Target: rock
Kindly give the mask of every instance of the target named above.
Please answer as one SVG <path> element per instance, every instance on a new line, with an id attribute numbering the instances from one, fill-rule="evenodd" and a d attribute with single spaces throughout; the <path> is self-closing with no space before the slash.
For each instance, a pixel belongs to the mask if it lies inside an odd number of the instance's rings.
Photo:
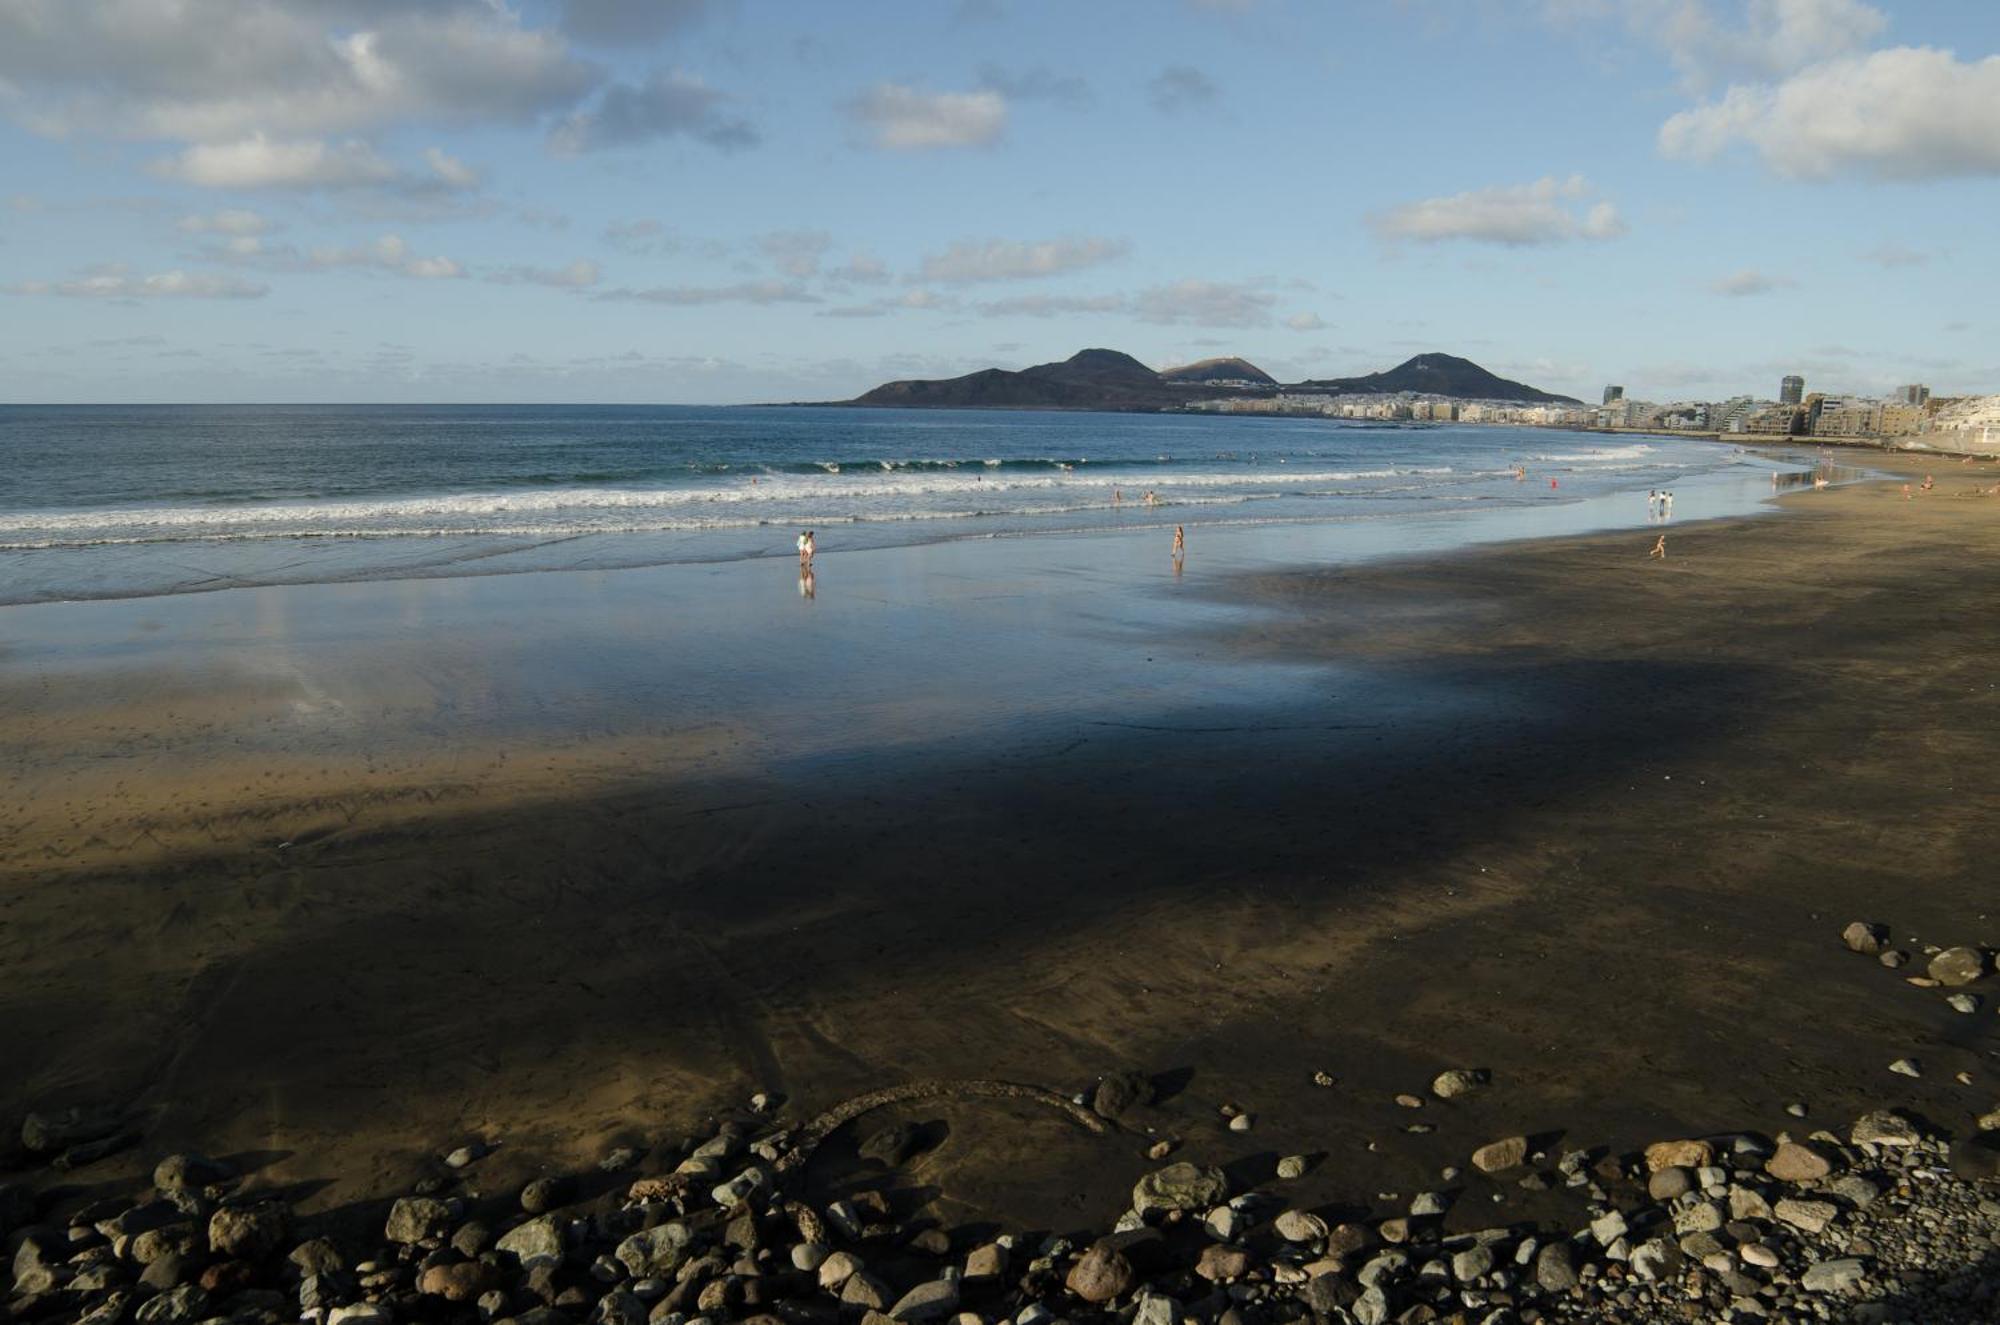
<path id="1" fill-rule="evenodd" d="M 1288 1242 L 1299 1243 L 1311 1243 L 1326 1238 L 1329 1229 L 1323 1219 L 1309 1212 L 1292 1209 L 1284 1212 L 1278 1216 L 1274 1224 L 1275 1231 Z"/>
<path id="2" fill-rule="evenodd" d="M 694 1238 L 688 1227 L 680 1222 L 671 1222 L 635 1233 L 617 1245 L 614 1255 L 633 1278 L 671 1278 L 691 1256 Z"/>
<path id="3" fill-rule="evenodd" d="M 959 1300 L 959 1287 L 954 1279 L 939 1279 L 918 1285 L 898 1299 L 888 1313 L 893 1319 L 911 1322 L 926 1322 L 938 1320 L 957 1311 Z"/>
<path id="4" fill-rule="evenodd" d="M 1946 1002 L 1953 1010 L 1966 1015 L 1976 1014 L 1982 1008 L 1982 1000 L 1980 995 L 1960 992 L 1947 997 Z"/>
<path id="5" fill-rule="evenodd" d="M 423 1271 L 417 1282 L 417 1291 L 421 1294 L 437 1297 L 452 1303 L 474 1302 L 486 1293 L 504 1286 L 503 1277 L 497 1268 L 477 1260 L 470 1260 L 454 1264 L 436 1265 Z"/>
<path id="6" fill-rule="evenodd" d="M 1131 1325 L 1181 1325 L 1183 1315 L 1179 1303 L 1171 1297 L 1151 1292 L 1143 1292 L 1135 1305 L 1135 1311 Z"/>
<path id="7" fill-rule="evenodd" d="M 1203 1221 L 1204 1227 L 1212 1237 L 1223 1242 L 1235 1242 L 1247 1228 L 1248 1219 L 1241 1211 L 1230 1205 L 1221 1205 L 1209 1211 Z"/>
<path id="8" fill-rule="evenodd" d="M 449 1245 L 468 1259 L 476 1259 L 493 1244 L 493 1231 L 484 1223 L 478 1220 L 471 1220 L 461 1225 L 453 1232 Z"/>
<path id="9" fill-rule="evenodd" d="M 1386 1280 L 1392 1280 L 1409 1267 L 1409 1257 L 1398 1251 L 1385 1251 L 1365 1263 L 1356 1276 L 1357 1282 L 1364 1287 L 1372 1287 Z"/>
<path id="10" fill-rule="evenodd" d="M 967 1256 L 964 1268 L 964 1275 L 967 1280 L 978 1281 L 997 1280 L 1007 1274 L 1010 1262 L 1010 1252 L 1005 1244 L 996 1241 L 986 1243 L 972 1250 Z"/>
<path id="11" fill-rule="evenodd" d="M 1647 1147 L 1644 1153 L 1645 1164 L 1650 1174 L 1669 1167 L 1700 1168 L 1713 1164 L 1714 1149 L 1711 1143 L 1695 1138 L 1657 1142 Z"/>
<path id="12" fill-rule="evenodd" d="M 1276 1174 L 1279 1179 L 1288 1180 L 1300 1178 L 1306 1173 L 1309 1165 L 1306 1157 L 1301 1155 L 1291 1155 L 1280 1158 L 1276 1167 Z"/>
<path id="13" fill-rule="evenodd" d="M 1225 1283 L 1238 1279 L 1248 1272 L 1251 1262 L 1250 1254 L 1242 1249 L 1221 1244 L 1211 1244 L 1203 1249 L 1195 1268 L 1196 1274 L 1212 1282 Z"/>
<path id="14" fill-rule="evenodd" d="M 104 1139 L 119 1131 L 119 1123 L 115 1116 L 104 1112 L 72 1108 L 59 1113 L 29 1112 L 21 1126 L 21 1143 L 28 1151 L 38 1154 L 53 1154 L 77 1145 Z"/>
<path id="15" fill-rule="evenodd" d="M 1224 1201 L 1228 1195 L 1228 1180 L 1220 1170 L 1211 1166 L 1198 1166 L 1188 1162 L 1179 1162 L 1145 1175 L 1136 1184 L 1133 1193 L 1133 1209 L 1143 1217 L 1155 1212 L 1199 1210 Z"/>
<path id="16" fill-rule="evenodd" d="M 393 1318 L 390 1309 L 383 1303 L 361 1303 L 333 1307 L 328 1313 L 326 1319 L 327 1325 L 390 1325 Z M 523 1325 L 527 1320 L 523 1317 Z"/>
<path id="17" fill-rule="evenodd" d="M 1920 1062 L 1911 1058 L 1903 1058 L 1894 1061 L 1889 1066 L 1889 1071 L 1912 1078 L 1918 1078 L 1922 1075 Z"/>
<path id="18" fill-rule="evenodd" d="M 1316 1086 L 1323 1088 L 1332 1088 L 1336 1083 L 1336 1079 L 1330 1074 L 1322 1070 L 1316 1070 L 1313 1075 L 1313 1081 Z"/>
<path id="19" fill-rule="evenodd" d="M 525 1213 L 532 1215 L 541 1215 L 569 1204 L 574 1183 L 565 1176 L 550 1176 L 531 1181 L 522 1188 L 519 1197 L 520 1206 Z"/>
<path id="20" fill-rule="evenodd" d="M 482 1141 L 475 1140 L 452 1150 L 442 1158 L 446 1166 L 455 1170 L 466 1168 L 492 1152 L 493 1147 Z"/>
<path id="21" fill-rule="evenodd" d="M 888 1288 L 882 1281 L 864 1271 L 855 1273 L 847 1279 L 840 1293 L 840 1300 L 849 1306 L 858 1307 L 877 1312 L 885 1312 L 893 1299 Z"/>
<path id="22" fill-rule="evenodd" d="M 192 1152 L 171 1155 L 160 1161 L 153 1171 L 153 1185 L 159 1191 L 166 1194 L 195 1191 L 225 1183 L 235 1178 L 234 1169 L 221 1162 Z"/>
<path id="23" fill-rule="evenodd" d="M 1898 1110 L 1877 1110 L 1864 1115 L 1855 1121 L 1850 1131 L 1850 1144 L 1901 1147 L 1909 1147 L 1919 1144 L 1921 1137 L 1914 1123 Z"/>
<path id="24" fill-rule="evenodd" d="M 1228 1128 L 1231 1132 L 1242 1133 L 1250 1131 L 1254 1124 L 1252 1115 L 1248 1113 L 1238 1113 L 1229 1119 Z"/>
<path id="25" fill-rule="evenodd" d="M 1628 1264 L 1633 1274 L 1644 1281 L 1655 1282 L 1667 1276 L 1681 1259 L 1678 1249 L 1661 1239 L 1656 1238 L 1646 1242 L 1633 1249 L 1628 1260 Z"/>
<path id="26" fill-rule="evenodd" d="M 1649 1176 L 1647 1187 L 1649 1196 L 1658 1201 L 1671 1201 L 1688 1193 L 1694 1186 L 1693 1174 L 1686 1168 L 1676 1166 L 1662 1169 Z"/>
<path id="27" fill-rule="evenodd" d="M 823 1245 L 809 1242 L 802 1242 L 792 1246 L 789 1258 L 796 1270 L 815 1274 L 830 1254 L 830 1249 Z"/>
<path id="28" fill-rule="evenodd" d="M 1472 1153 L 1471 1160 L 1474 1167 L 1487 1174 L 1499 1173 L 1519 1167 L 1526 1161 L 1530 1144 L 1525 1136 L 1513 1136 L 1481 1146 Z"/>
<path id="29" fill-rule="evenodd" d="M 877 1129 L 861 1142 L 857 1152 L 863 1157 L 873 1159 L 891 1168 L 899 1167 L 921 1148 L 923 1132 L 915 1123 L 900 1121 Z"/>
<path id="30" fill-rule="evenodd" d="M 60 1277 L 57 1267 L 36 1237 L 24 1238 L 16 1250 L 12 1263 L 13 1291 L 21 1296 L 28 1297 L 52 1292 L 58 1285 Z"/>
<path id="31" fill-rule="evenodd" d="M 1356 1223 L 1344 1223 L 1331 1228 L 1326 1238 L 1326 1252 L 1329 1257 L 1341 1258 L 1374 1247 L 1378 1241 L 1376 1233 L 1368 1225 Z"/>
<path id="32" fill-rule="evenodd" d="M 1778 1220 L 1808 1233 L 1819 1233 L 1838 1216 L 1839 1208 L 1829 1202 L 1791 1198 L 1782 1198 L 1773 1205 L 1773 1213 Z"/>
<path id="33" fill-rule="evenodd" d="M 1494 1255 L 1491 1247 L 1483 1243 L 1476 1243 L 1470 1247 L 1454 1253 L 1451 1261 L 1453 1277 L 1461 1284 L 1478 1279 L 1491 1271 L 1494 1264 Z"/>
<path id="34" fill-rule="evenodd" d="M 143 1287 L 157 1293 L 165 1292 L 190 1281 L 194 1277 L 190 1260 L 177 1252 L 169 1251 L 147 1262 L 138 1282 Z"/>
<path id="35" fill-rule="evenodd" d="M 1835 1159 L 1821 1147 L 1811 1142 L 1784 1141 L 1779 1143 L 1774 1154 L 1765 1163 L 1765 1173 L 1778 1180 L 1791 1183 L 1815 1182 L 1827 1177 L 1834 1169 Z"/>
<path id="36" fill-rule="evenodd" d="M 1485 1084 L 1488 1075 L 1481 1071 L 1465 1069 L 1450 1069 L 1439 1074 L 1431 1084 L 1432 1093 L 1441 1099 L 1454 1099 L 1471 1093 Z"/>
<path id="37" fill-rule="evenodd" d="M 1449 1207 L 1449 1201 L 1442 1193 L 1431 1191 L 1417 1193 L 1412 1197 L 1408 1213 L 1413 1218 L 1426 1218 L 1444 1215 Z"/>
<path id="38" fill-rule="evenodd" d="M 211 1250 L 218 1255 L 256 1262 L 275 1254 L 287 1242 L 290 1231 L 290 1211 L 278 1202 L 261 1202 L 255 1205 L 240 1207 L 225 1206 L 216 1210 L 209 1223 L 208 1239 Z"/>
<path id="39" fill-rule="evenodd" d="M 531 1270 L 539 1266 L 557 1267 L 562 1264 L 565 1254 L 565 1240 L 563 1227 L 556 1216 L 544 1215 L 520 1224 L 501 1236 L 495 1243 L 495 1250 L 514 1257 L 522 1270 Z M 642 1277 L 638 1271 L 633 1271 L 634 1277 Z"/>
<path id="40" fill-rule="evenodd" d="M 1980 979 L 1988 972 L 1987 955 L 1979 948 L 1960 946 L 1943 950 L 1932 957 L 1926 967 L 1927 974 L 1945 987 L 1958 987 L 1970 984 Z"/>
<path id="41" fill-rule="evenodd" d="M 1889 941 L 1889 931 L 1886 925 L 1860 921 L 1853 921 L 1842 932 L 1842 939 L 1847 948 L 1854 953 L 1865 955 L 1878 955 Z"/>
<path id="42" fill-rule="evenodd" d="M 1368 1288 L 1358 1296 L 1349 1311 L 1358 1325 L 1386 1325 L 1390 1315 L 1390 1307 L 1386 1292 L 1381 1286 L 1377 1285 Z"/>
<path id="43" fill-rule="evenodd" d="M 768 1189 L 771 1183 L 770 1172 L 761 1166 L 753 1166 L 733 1179 L 713 1188 L 710 1195 L 714 1203 L 726 1209 L 747 1200 L 758 1192 Z"/>
<path id="44" fill-rule="evenodd" d="M 1980 1131 L 2000 1131 L 2000 1107 L 1979 1116 L 1975 1123 Z"/>
<path id="45" fill-rule="evenodd" d="M 863 1262 L 851 1252 L 837 1251 L 826 1257 L 817 1270 L 817 1281 L 822 1289 L 833 1291 L 838 1289 L 863 1269 Z"/>
<path id="46" fill-rule="evenodd" d="M 139 1306 L 135 1319 L 142 1325 L 180 1325 L 205 1319 L 209 1313 L 209 1295 L 197 1285 L 185 1284 L 161 1293 Z"/>
<path id="47" fill-rule="evenodd" d="M 1822 1261 L 1808 1267 L 1800 1279 L 1801 1286 L 1808 1292 L 1819 1293 L 1843 1292 L 1859 1284 L 1864 1276 L 1864 1262 L 1857 1258 L 1848 1257 Z"/>
<path id="48" fill-rule="evenodd" d="M 1424 1100 L 1417 1096 L 1409 1094 L 1398 1094 L 1395 1098 L 1395 1102 L 1401 1107 L 1409 1109 L 1420 1109 L 1424 1107 Z"/>
<path id="49" fill-rule="evenodd" d="M 1623 1214 L 1616 1210 L 1611 1210 L 1593 1220 L 1590 1225 L 1591 1233 L 1601 1247 L 1608 1247 L 1626 1235 L 1628 1228 L 1627 1222 Z"/>
<path id="50" fill-rule="evenodd" d="M 1883 951 L 1878 958 L 1879 963 L 1889 969 L 1898 969 L 1907 964 L 1910 956 L 1907 952 L 1892 949 Z"/>
<path id="51" fill-rule="evenodd" d="M 1108 1075 L 1101 1079 L 1091 1092 L 1090 1108 L 1101 1117 L 1114 1120 L 1136 1105 L 1152 1103 L 1154 1091 L 1150 1078 L 1138 1072 L 1123 1072 Z"/>
<path id="52" fill-rule="evenodd" d="M 630 1168 L 639 1162 L 645 1152 L 635 1147 L 623 1146 L 613 1149 L 600 1160 L 598 1166 L 601 1172 L 616 1173 Z"/>
<path id="53" fill-rule="evenodd" d="M 1974 1182 L 2000 1179 L 2000 1133 L 1984 1132 L 1975 1135 L 1964 1137 L 1953 1143 L 1948 1151 L 1950 1167 L 1954 1175 L 1963 1181 Z"/>
<path id="54" fill-rule="evenodd" d="M 405 1197 L 397 1199 L 392 1206 L 384 1228 L 384 1237 L 391 1242 L 407 1245 L 443 1239 L 449 1234 L 453 1220 L 450 1209 L 442 1202 L 426 1197 Z"/>
<path id="55" fill-rule="evenodd" d="M 597 1304 L 590 1316 L 595 1325 L 646 1325 L 648 1318 L 648 1307 L 631 1289 L 620 1288 L 606 1294 Z"/>
<path id="56" fill-rule="evenodd" d="M 1808 1108 L 1803 1102 L 1794 1102 L 1785 1105 L 1785 1111 L 1789 1116 L 1802 1119 L 1808 1116 Z"/>
<path id="57" fill-rule="evenodd" d="M 1147 1148 L 1146 1155 L 1149 1160 L 1158 1161 L 1167 1157 L 1177 1146 L 1177 1142 L 1169 1138 L 1162 1138 Z"/>
<path id="58" fill-rule="evenodd" d="M 287 1262 L 298 1270 L 301 1276 L 323 1275 L 340 1272 L 346 1268 L 345 1258 L 334 1243 L 327 1238 L 319 1237 L 301 1243 L 288 1253 Z"/>
<path id="59" fill-rule="evenodd" d="M 167 1256 L 186 1257 L 193 1255 L 201 1249 L 200 1233 L 191 1222 L 179 1222 L 148 1230 L 133 1239 L 128 1250 L 129 1258 L 139 1265 L 148 1265 Z"/>

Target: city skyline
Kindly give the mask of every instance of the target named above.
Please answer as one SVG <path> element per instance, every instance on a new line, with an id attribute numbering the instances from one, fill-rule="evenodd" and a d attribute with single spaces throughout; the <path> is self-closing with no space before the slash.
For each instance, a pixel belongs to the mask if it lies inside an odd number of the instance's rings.
<path id="1" fill-rule="evenodd" d="M 1947 4 L 1811 0 L 1536 0 L 1367 0 L 1336 14 L 1289 0 L 1192 0 L 1068 9 L 1021 0 L 809 6 L 745 0 L 420 0 L 0 1 L 0 400 L 573 400 L 701 402 L 845 398 L 884 381 L 1057 360 L 1088 344 L 1124 349 L 1155 367 L 1238 353 L 1285 381 L 1364 374 L 1434 350 L 1588 401 L 1613 382 L 1643 401 L 1760 398 L 1793 372 L 1819 392 L 1887 397 L 1908 382 L 1948 395 L 2000 390 L 2000 330 L 1965 267 L 1978 263 L 2000 168 L 2000 13 Z"/>

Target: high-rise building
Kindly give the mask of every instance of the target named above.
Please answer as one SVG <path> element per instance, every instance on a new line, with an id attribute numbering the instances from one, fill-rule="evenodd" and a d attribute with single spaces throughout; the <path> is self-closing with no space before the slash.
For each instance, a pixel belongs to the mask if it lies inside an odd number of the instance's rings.
<path id="1" fill-rule="evenodd" d="M 1622 385 L 1608 385 L 1603 389 L 1602 404 L 1609 405 L 1624 399 L 1625 389 Z"/>
<path id="2" fill-rule="evenodd" d="M 1906 405 L 1920 407 L 1926 405 L 1930 397 L 1930 390 L 1927 385 L 1913 384 L 1899 387 L 1896 394 L 1898 402 Z"/>
<path id="3" fill-rule="evenodd" d="M 1804 380 L 1802 376 L 1788 375 L 1783 378 L 1781 384 L 1780 403 L 1790 405 L 1798 405 L 1802 403 L 1804 392 Z"/>

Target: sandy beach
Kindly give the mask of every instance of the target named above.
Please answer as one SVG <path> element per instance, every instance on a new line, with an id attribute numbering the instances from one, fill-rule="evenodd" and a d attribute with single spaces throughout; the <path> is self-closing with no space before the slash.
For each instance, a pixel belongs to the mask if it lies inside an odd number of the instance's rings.
<path id="1" fill-rule="evenodd" d="M 1112 1070 L 1165 1074 L 1171 1093 L 1129 1120 L 1216 1162 L 1323 1153 L 1301 1199 L 1348 1203 L 1414 1184 L 1493 1137 L 1519 1132 L 1615 1146 L 1727 1128 L 1779 1128 L 1795 1100 L 1830 1118 L 1897 1103 L 1955 1129 L 1996 1103 L 2000 1019 L 1963 1015 L 1838 941 L 1851 919 L 1887 922 L 1899 947 L 2000 943 L 1988 842 L 2000 803 L 2000 694 L 1993 676 L 2000 507 L 1989 468 L 1887 458 L 1940 476 L 1916 502 L 1885 481 L 1791 496 L 1771 516 L 1673 525 L 1662 564 L 1644 530 L 1487 545 L 1447 556 L 1309 569 L 1191 569 L 1174 579 L 1153 549 L 1094 558 L 983 544 L 826 557 L 814 598 L 742 588 L 768 564 L 273 589 L 174 599 L 6 608 L 0 654 L 0 1119 L 72 1104 L 117 1110 L 144 1142 L 89 1169 L 89 1182 L 129 1181 L 171 1148 L 255 1156 L 262 1176 L 328 1211 L 388 1196 L 470 1136 L 500 1144 L 477 1178 L 487 1192 L 683 1134 L 761 1089 L 807 1111 L 914 1077 L 995 1077 L 1078 1091 Z M 1129 1137 L 1095 1138 L 1029 1108 L 949 1103 L 929 1110 L 951 1133 L 917 1170 L 940 1218 L 1054 1228 L 1109 1217 L 1148 1161 Z M 1452 1065 L 1490 1070 L 1493 1087 L 1422 1120 L 1394 1101 Z M 1498 1185 L 1472 1218 L 1533 1218 L 1549 1197 Z M 1222 1129 L 1224 1101 L 1255 1113 L 1249 1138 Z"/>

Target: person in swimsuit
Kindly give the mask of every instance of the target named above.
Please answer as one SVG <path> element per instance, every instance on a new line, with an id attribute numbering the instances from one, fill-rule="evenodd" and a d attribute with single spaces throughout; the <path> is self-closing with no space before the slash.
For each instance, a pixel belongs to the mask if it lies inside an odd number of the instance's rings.
<path id="1" fill-rule="evenodd" d="M 1172 557 L 1177 561 L 1185 557 L 1185 543 L 1184 528 L 1178 524 L 1175 528 L 1172 546 Z"/>
<path id="2" fill-rule="evenodd" d="M 811 566 L 816 551 L 813 531 L 808 530 L 804 532 L 799 536 L 797 544 L 801 567 Z"/>

